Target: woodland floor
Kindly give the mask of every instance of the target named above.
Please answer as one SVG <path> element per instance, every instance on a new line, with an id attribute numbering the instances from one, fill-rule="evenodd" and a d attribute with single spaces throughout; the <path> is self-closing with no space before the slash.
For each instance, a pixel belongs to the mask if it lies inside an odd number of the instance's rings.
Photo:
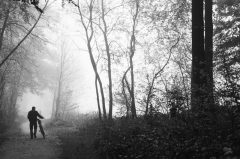
<path id="1" fill-rule="evenodd" d="M 24 134 L 19 130 L 14 130 L 12 129 L 7 132 L 7 137 L 5 134 L 6 139 L 2 144 L 0 148 L 0 153 L 1 159 L 51 159 L 55 159 L 59 158 L 61 152 L 60 147 L 60 141 L 57 136 L 52 135 L 48 135 L 46 139 L 43 139 L 38 133 L 38 138 L 34 139 L 30 139 L 28 134 Z"/>
<path id="2" fill-rule="evenodd" d="M 95 158 L 92 140 L 86 133 L 77 131 L 77 129 L 73 127 L 55 127 L 45 130 L 47 135 L 45 140 L 43 139 L 39 132 L 37 135 L 37 139 L 30 139 L 28 134 L 23 134 L 19 129 L 15 130 L 11 129 L 6 133 L 0 136 L 0 140 L 2 140 L 2 143 L 0 143 L 0 158 L 3 159 L 62 159 L 93 159 Z"/>
<path id="3" fill-rule="evenodd" d="M 54 127 L 56 128 L 51 128 L 51 131 L 55 134 L 57 135 L 61 142 L 61 150 L 62 150 L 60 159 L 98 159 L 97 153 L 94 148 L 95 131 L 93 134 L 93 131 L 86 131 L 77 129 L 73 127 Z"/>

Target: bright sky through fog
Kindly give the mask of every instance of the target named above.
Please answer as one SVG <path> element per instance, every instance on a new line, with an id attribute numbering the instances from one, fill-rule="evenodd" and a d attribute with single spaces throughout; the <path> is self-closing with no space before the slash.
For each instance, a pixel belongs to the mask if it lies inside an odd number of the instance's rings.
<path id="1" fill-rule="evenodd" d="M 52 44 L 47 45 L 51 50 L 55 50 L 58 54 L 60 50 L 61 41 L 65 41 L 69 52 L 73 57 L 73 61 L 72 66 L 74 71 L 74 77 L 71 83 L 71 89 L 73 89 L 73 103 L 77 103 L 79 106 L 78 112 L 83 113 L 94 111 L 97 111 L 97 107 L 95 98 L 94 77 L 93 70 L 89 59 L 88 52 L 86 52 L 86 44 L 84 40 L 84 35 L 85 34 L 81 35 L 81 24 L 78 22 L 77 24 L 78 16 L 74 18 L 74 14 L 67 10 L 62 8 L 60 1 L 56 1 L 55 3 L 50 6 L 47 13 L 45 13 L 47 17 L 50 17 L 48 25 L 52 28 L 50 30 L 47 25 L 44 31 L 46 37 Z M 48 118 L 51 116 L 52 105 L 53 99 L 53 91 L 46 90 L 42 92 L 42 95 L 36 95 L 29 92 L 26 92 L 21 99 L 18 100 L 19 110 L 20 114 L 26 116 L 26 113 L 30 110 L 32 106 L 36 106 L 38 111 L 42 113 L 42 115 Z M 51 25 L 51 21 L 53 22 Z"/>

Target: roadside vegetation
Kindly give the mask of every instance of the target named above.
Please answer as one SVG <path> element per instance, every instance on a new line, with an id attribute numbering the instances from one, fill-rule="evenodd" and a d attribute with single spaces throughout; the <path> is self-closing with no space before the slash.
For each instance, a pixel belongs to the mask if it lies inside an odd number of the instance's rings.
<path id="1" fill-rule="evenodd" d="M 174 158 L 182 159 L 193 158 L 216 158 L 239 157 L 240 148 L 239 144 L 240 140 L 240 131 L 239 133 L 240 119 L 239 112 L 231 107 L 225 106 L 218 110 L 215 115 L 204 113 L 194 113 L 187 111 L 177 113 L 175 117 L 170 118 L 169 114 L 156 113 L 151 116 L 140 116 L 134 119 L 129 119 L 125 117 L 114 118 L 113 120 L 106 122 L 100 122 L 96 115 L 82 115 L 74 120 L 65 121 L 61 120 L 55 120 L 46 126 L 57 135 L 61 141 L 62 155 L 63 159 L 92 158 L 99 158 L 104 159 L 108 158 L 131 159 L 141 159 L 154 158 L 152 159 L 167 158 L 169 159 Z"/>

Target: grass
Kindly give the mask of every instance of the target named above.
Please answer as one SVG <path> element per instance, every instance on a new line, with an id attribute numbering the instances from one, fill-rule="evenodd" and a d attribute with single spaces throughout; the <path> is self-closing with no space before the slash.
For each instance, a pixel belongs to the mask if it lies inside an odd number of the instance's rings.
<path id="1" fill-rule="evenodd" d="M 62 153 L 61 158 L 64 159 L 93 159 L 97 158 L 97 154 L 95 152 L 93 145 L 93 141 L 94 136 L 92 136 L 92 135 L 80 130 L 81 131 L 77 132 L 70 131 L 66 133 L 59 133 L 58 136 L 61 141 L 62 145 Z"/>
<path id="2" fill-rule="evenodd" d="M 44 126 L 46 127 L 53 133 L 58 136 L 61 142 L 61 145 L 62 153 L 60 157 L 62 159 L 98 159 L 98 155 L 94 147 L 94 142 L 97 134 L 96 134 L 98 126 L 98 122 L 94 121 L 94 117 L 86 116 L 85 117 L 81 117 L 80 119 L 73 121 L 71 121 L 55 120 Z"/>

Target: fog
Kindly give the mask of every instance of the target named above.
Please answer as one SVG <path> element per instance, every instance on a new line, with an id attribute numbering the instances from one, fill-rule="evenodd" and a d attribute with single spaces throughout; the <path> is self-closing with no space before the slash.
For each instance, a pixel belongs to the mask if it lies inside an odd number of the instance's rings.
<path id="1" fill-rule="evenodd" d="M 60 1 L 55 1 L 48 9 L 46 13 L 45 12 L 46 21 L 42 21 L 41 25 L 43 25 L 44 29 L 42 29 L 44 37 L 48 42 L 46 44 L 47 49 L 51 51 L 47 54 L 50 54 L 54 56 L 60 53 L 63 41 L 68 53 L 71 54 L 71 71 L 73 72 L 69 86 L 73 92 L 72 94 L 71 103 L 77 104 L 79 106 L 72 111 L 75 113 L 85 113 L 96 112 L 97 108 L 94 84 L 94 75 L 90 61 L 88 53 L 85 48 L 86 43 L 81 36 L 81 29 L 79 32 L 79 25 L 81 24 L 76 24 L 77 20 L 76 16 L 72 12 L 67 9 L 62 8 Z M 32 106 L 35 106 L 37 111 L 46 119 L 50 119 L 52 114 L 52 110 L 54 98 L 54 91 L 50 89 L 46 88 L 37 93 L 33 93 L 32 91 L 28 90 L 24 92 L 22 96 L 18 98 L 17 102 L 18 108 L 18 114 L 26 118 L 26 122 L 21 125 L 22 132 L 28 133 L 27 113 L 31 110 Z M 51 61 L 45 60 L 52 64 Z M 40 73 L 39 76 L 43 76 Z"/>
<path id="2" fill-rule="evenodd" d="M 85 37 L 85 33 L 81 24 L 78 14 L 74 13 L 74 9 L 69 5 L 62 9 L 61 1 L 54 1 L 44 14 L 44 18 L 40 24 L 43 35 L 47 42 L 45 46 L 48 51 L 47 53 L 43 53 L 43 59 L 53 66 L 55 65 L 62 52 L 66 52 L 67 56 L 69 56 L 71 60 L 69 66 L 72 72 L 70 81 L 68 87 L 72 91 L 71 104 L 75 104 L 77 105 L 76 109 L 72 110 L 75 113 L 85 113 L 96 112 L 98 111 L 97 106 L 96 95 L 94 83 L 95 77 L 87 49 Z M 26 117 L 28 112 L 31 108 L 33 106 L 47 119 L 51 118 L 54 98 L 54 89 L 45 88 L 37 94 L 29 90 L 23 93 L 22 97 L 19 98 L 17 104 L 19 109 L 19 115 Z M 136 74 L 136 85 L 145 78 L 141 72 L 151 69 L 151 66 L 147 66 L 145 59 L 143 48 L 138 48 L 138 53 L 134 55 L 135 71 L 139 74 Z M 114 83 L 119 81 L 123 73 L 128 66 L 127 58 L 123 57 L 122 61 L 117 65 L 112 65 L 113 75 L 113 89 L 116 90 L 120 89 L 119 83 Z M 119 52 L 122 52 L 118 45 L 121 44 L 125 47 L 124 49 L 128 49 L 130 35 L 124 32 L 120 34 L 116 31 L 111 37 L 113 40 L 117 40 L 119 44 L 113 44 L 112 48 Z M 103 83 L 104 89 L 108 89 L 108 81 L 106 73 L 106 68 L 102 67 L 106 62 L 105 57 L 101 57 L 102 58 L 98 66 L 100 75 Z M 115 21 L 111 19 L 116 15 L 119 16 L 120 10 L 116 9 L 113 13 L 113 15 L 109 15 L 109 25 L 115 26 Z M 125 23 L 128 28 L 131 22 L 131 17 L 128 16 L 129 12 L 126 8 L 126 15 L 122 15 L 122 20 L 130 22 L 129 24 Z M 106 101 L 106 109 L 108 110 L 108 94 L 107 90 L 105 95 Z M 54 71 L 48 71 L 51 69 L 45 68 L 46 71 L 42 73 L 54 74 Z M 113 110 L 114 116 L 118 108 L 116 101 Z M 103 40 L 100 38 L 94 39 L 99 41 L 99 45 L 103 45 Z M 109 3 L 109 5 L 117 6 L 118 1 Z M 104 52 L 104 48 L 100 48 L 100 52 Z M 97 52 L 96 48 L 93 47 L 94 51 Z M 147 38 L 142 40 L 150 41 Z M 40 72 L 39 76 L 43 76 Z M 51 82 L 46 81 L 47 84 Z M 95 36 L 98 36 L 97 32 Z"/>

